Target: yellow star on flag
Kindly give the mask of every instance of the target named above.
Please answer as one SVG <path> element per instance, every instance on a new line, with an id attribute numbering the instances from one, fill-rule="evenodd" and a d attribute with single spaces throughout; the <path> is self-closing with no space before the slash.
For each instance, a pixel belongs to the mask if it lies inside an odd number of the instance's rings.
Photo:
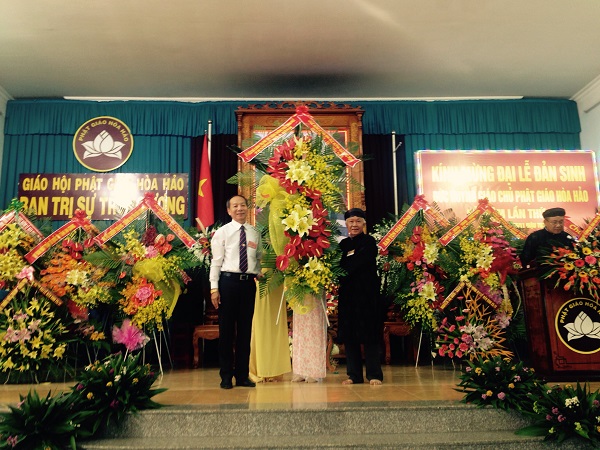
<path id="1" fill-rule="evenodd" d="M 205 178 L 203 179 L 201 179 L 199 183 L 198 194 L 198 196 L 203 197 L 204 197 L 204 194 L 202 190 L 203 185 L 206 183 L 207 179 Z"/>

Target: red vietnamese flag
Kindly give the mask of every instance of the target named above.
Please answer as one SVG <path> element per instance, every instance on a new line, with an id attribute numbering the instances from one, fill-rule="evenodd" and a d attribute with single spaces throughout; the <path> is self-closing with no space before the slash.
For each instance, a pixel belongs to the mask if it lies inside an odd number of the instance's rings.
<path id="1" fill-rule="evenodd" d="M 198 187 L 197 202 L 197 224 L 199 229 L 212 225 L 214 222 L 214 214 L 213 199 L 211 174 L 208 151 L 208 141 L 207 136 L 205 134 L 200 165 L 200 178 Z"/>

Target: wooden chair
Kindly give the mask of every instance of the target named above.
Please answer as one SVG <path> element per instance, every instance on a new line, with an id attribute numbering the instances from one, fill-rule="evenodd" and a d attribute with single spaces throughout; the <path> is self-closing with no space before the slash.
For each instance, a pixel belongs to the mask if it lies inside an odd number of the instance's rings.
<path id="1" fill-rule="evenodd" d="M 210 301 L 206 302 L 203 320 L 202 324 L 195 326 L 193 334 L 193 367 L 198 368 L 201 364 L 201 360 L 204 347 L 204 339 L 213 340 L 219 338 L 218 313 Z M 202 339 L 202 347 L 199 346 L 199 340 Z"/>
<path id="2" fill-rule="evenodd" d="M 397 305 L 392 304 L 388 310 L 386 320 L 384 323 L 383 335 L 385 350 L 385 364 L 389 366 L 391 360 L 390 335 L 409 337 L 411 336 L 411 328 L 409 324 L 403 320 L 402 314 L 401 314 Z M 413 355 L 408 355 L 414 357 L 414 347 L 413 350 Z"/>

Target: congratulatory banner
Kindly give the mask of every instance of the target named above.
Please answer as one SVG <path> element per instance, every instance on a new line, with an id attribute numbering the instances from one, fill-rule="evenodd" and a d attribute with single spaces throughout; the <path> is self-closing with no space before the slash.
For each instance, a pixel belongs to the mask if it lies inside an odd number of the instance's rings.
<path id="1" fill-rule="evenodd" d="M 18 197 L 26 209 L 34 209 L 39 217 L 49 217 L 55 220 L 70 220 L 76 209 L 84 210 L 92 220 L 114 220 L 120 218 L 123 212 L 138 204 L 148 192 L 154 193 L 158 204 L 171 215 L 187 218 L 188 212 L 188 174 L 125 173 L 117 174 L 87 174 L 21 174 L 19 178 Z"/>
<path id="2" fill-rule="evenodd" d="M 416 153 L 418 193 L 423 194 L 428 201 L 437 203 L 442 209 L 451 208 L 460 220 L 476 207 L 479 199 L 487 198 L 492 206 L 507 220 L 522 228 L 531 230 L 543 227 L 542 213 L 545 209 L 557 206 L 564 207 L 572 222 L 582 225 L 585 220 L 593 217 L 599 204 L 597 170 L 593 152 L 585 150 L 563 151 L 540 150 L 520 151 L 495 151 L 463 150 L 442 151 L 424 150 Z"/>

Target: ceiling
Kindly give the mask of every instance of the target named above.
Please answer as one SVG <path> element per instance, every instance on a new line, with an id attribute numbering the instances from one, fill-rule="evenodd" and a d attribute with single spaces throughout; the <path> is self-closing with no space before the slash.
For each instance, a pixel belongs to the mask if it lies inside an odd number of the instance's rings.
<path id="1" fill-rule="evenodd" d="M 51 98 L 62 97 L 184 99 L 198 100 L 207 99 L 407 99 L 440 98 L 538 97 L 571 98 L 600 75 L 600 0 L 367 0 L 126 0 L 79 1 L 67 0 L 0 0 L 0 86 L 10 98 Z"/>

